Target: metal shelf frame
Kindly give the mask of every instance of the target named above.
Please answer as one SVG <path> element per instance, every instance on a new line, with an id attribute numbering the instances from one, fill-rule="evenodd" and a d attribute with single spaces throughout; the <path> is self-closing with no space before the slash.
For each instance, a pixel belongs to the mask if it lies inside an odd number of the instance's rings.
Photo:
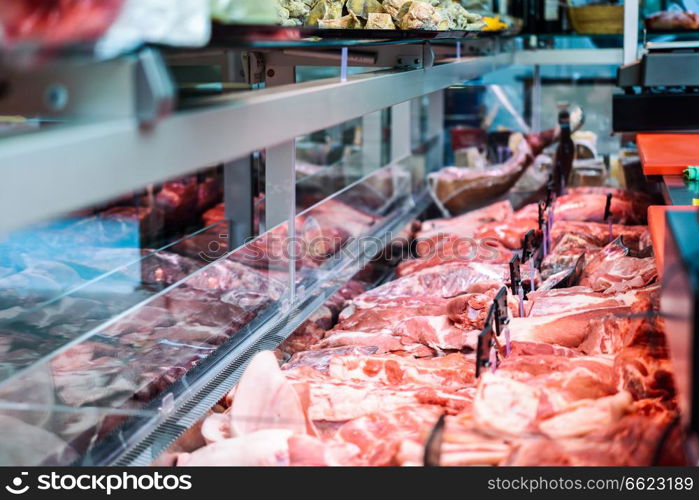
<path id="1" fill-rule="evenodd" d="M 60 125 L 52 129 L 0 139 L 0 212 L 10 215 L 0 219 L 0 234 L 51 218 L 67 212 L 117 197 L 123 193 L 189 173 L 206 166 L 235 160 L 260 149 L 280 144 L 299 136 L 377 111 L 482 75 L 512 64 L 513 52 L 505 48 L 496 54 L 455 59 L 426 68 L 382 70 L 350 76 L 345 82 L 335 78 L 249 91 L 222 98 L 204 108 L 177 112 L 146 128 L 133 118 L 127 118 Z"/>

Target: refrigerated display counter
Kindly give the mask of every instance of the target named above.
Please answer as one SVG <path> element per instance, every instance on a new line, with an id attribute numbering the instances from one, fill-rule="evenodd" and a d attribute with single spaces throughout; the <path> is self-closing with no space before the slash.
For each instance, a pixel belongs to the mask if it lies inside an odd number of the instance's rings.
<path id="1" fill-rule="evenodd" d="M 217 27 L 210 46 L 184 50 L 145 45 L 119 57 L 95 60 L 62 58 L 26 67 L 8 57 L 5 70 L 13 91 L 0 97 L 2 113 L 31 117 L 37 126 L 16 128 L 0 141 L 0 168 L 6 169 L 0 201 L 0 297 L 0 419 L 5 430 L 0 465 L 678 465 L 695 463 L 692 370 L 677 367 L 674 319 L 659 308 L 669 296 L 662 289 L 647 220 L 648 207 L 663 204 L 661 189 L 638 190 L 595 153 L 595 133 L 575 137 L 576 150 L 594 155 L 575 165 L 568 187 L 558 197 L 547 177 L 556 164 L 560 126 L 542 131 L 540 113 L 527 117 L 534 125 L 523 134 L 491 129 L 474 149 L 458 155 L 470 165 L 445 167 L 445 89 L 477 79 L 483 89 L 500 69 L 533 68 L 533 108 L 542 104 L 541 67 L 557 66 L 568 53 L 585 54 L 577 63 L 595 67 L 594 48 L 525 50 L 526 41 L 510 33 L 446 35 L 405 33 L 384 39 L 359 39 L 348 32 L 321 39 L 256 38 L 254 28 Z M 489 102 L 494 114 L 515 109 L 500 88 Z M 619 62 L 620 49 L 605 49 L 606 63 Z M 691 281 L 690 268 L 678 275 Z"/>

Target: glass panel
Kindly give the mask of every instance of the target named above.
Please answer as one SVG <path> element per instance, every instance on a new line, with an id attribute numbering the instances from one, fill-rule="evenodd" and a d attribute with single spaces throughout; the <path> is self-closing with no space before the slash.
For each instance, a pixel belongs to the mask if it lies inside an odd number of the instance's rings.
<path id="1" fill-rule="evenodd" d="M 349 121 L 328 129 L 322 130 L 297 139 L 296 144 L 297 207 L 299 213 L 309 208 L 323 199 L 356 182 L 382 166 L 385 158 L 388 154 L 389 144 L 385 121 L 386 109 L 365 117 Z"/>
<path id="2" fill-rule="evenodd" d="M 391 238 L 386 239 L 384 234 L 391 223 L 405 216 L 405 211 L 414 206 L 413 195 L 424 191 L 424 159 L 411 158 L 400 165 L 391 165 L 378 170 L 333 196 L 322 201 L 297 216 L 298 260 L 297 266 L 305 280 L 297 286 L 297 297 L 303 297 L 306 291 L 317 285 L 323 285 L 327 275 L 335 272 L 344 266 L 353 265 L 363 254 L 369 258 L 379 253 Z"/>
<path id="3" fill-rule="evenodd" d="M 288 300 L 287 270 L 275 268 L 273 259 L 259 257 L 268 240 L 257 240 L 223 258 L 197 270 L 190 268 L 197 261 L 168 252 L 160 252 L 132 266 L 127 266 L 31 314 L 20 315 L 3 328 L 3 370 L 0 385 L 0 419 L 4 418 L 19 430 L 36 429 L 37 437 L 49 432 L 70 445 L 72 451 L 56 461 L 63 464 L 80 456 L 128 419 L 156 414 L 164 391 L 175 393 L 192 384 L 201 371 L 192 374 L 192 368 L 206 363 L 212 353 L 225 343 L 239 343 L 267 314 L 284 308 Z M 36 463 L 53 459 L 36 455 L 26 456 L 13 451 L 29 438 L 23 436 L 3 445 L 6 455 L 0 457 L 7 464 Z M 163 289 L 169 282 L 183 280 L 175 286 Z M 278 227 L 273 232 L 283 234 L 286 227 Z M 109 319 L 119 309 L 127 311 Z M 157 262 L 161 264 L 158 268 L 147 267 Z M 59 442 L 45 434 L 50 443 Z"/>

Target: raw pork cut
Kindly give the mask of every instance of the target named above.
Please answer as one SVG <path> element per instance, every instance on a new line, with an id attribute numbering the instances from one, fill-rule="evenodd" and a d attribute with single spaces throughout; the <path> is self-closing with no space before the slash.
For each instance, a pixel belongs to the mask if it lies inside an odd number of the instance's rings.
<path id="1" fill-rule="evenodd" d="M 372 307 L 376 302 L 401 297 L 436 297 L 449 298 L 466 293 L 472 285 L 482 281 L 494 281 L 504 284 L 509 280 L 509 266 L 502 264 L 490 264 L 475 262 L 468 263 L 451 263 L 426 269 L 388 283 L 367 292 L 353 299 L 353 303 L 362 308 Z"/>
<path id="2" fill-rule="evenodd" d="M 287 362 L 282 365 L 282 370 L 288 370 L 297 369 L 303 367 L 308 367 L 323 374 L 327 374 L 331 360 L 338 356 L 366 355 L 375 354 L 378 349 L 374 347 L 350 346 L 348 347 L 343 347 L 311 350 L 295 353 Z"/>
<path id="3" fill-rule="evenodd" d="M 446 299 L 431 297 L 400 297 L 373 302 L 369 308 L 360 308 L 360 304 L 353 303 L 342 312 L 339 322 L 315 348 L 320 348 L 350 345 L 375 345 L 383 352 L 394 352 L 401 351 L 418 355 L 433 355 L 432 349 L 439 351 L 453 349 L 474 348 L 477 336 L 485 320 L 486 308 L 499 287 L 485 293 L 472 293 L 454 299 L 450 314 L 448 309 L 450 302 Z"/>
<path id="4" fill-rule="evenodd" d="M 468 356 L 458 353 L 454 353 L 443 357 L 426 359 L 416 359 L 405 357 L 388 355 L 356 356 L 358 355 L 337 356 L 331 359 L 327 371 L 328 375 L 337 379 L 378 383 L 393 387 L 400 386 L 432 386 L 457 391 L 473 384 L 475 380 L 475 364 L 473 356 Z"/>
<path id="5" fill-rule="evenodd" d="M 637 410 L 623 417 L 610 426 L 603 427 L 581 438 L 563 439 L 555 439 L 540 437 L 524 440 L 503 465 L 530 466 L 640 466 L 661 465 L 653 462 L 658 454 L 658 448 L 665 433 L 670 434 L 665 445 L 673 450 L 672 458 L 666 465 L 683 465 L 681 445 L 677 446 L 682 438 L 678 433 L 669 432 L 676 414 L 666 411 L 656 411 L 649 414 L 642 413 Z M 646 402 L 638 402 L 632 406 L 638 408 L 643 406 Z"/>
<path id="6" fill-rule="evenodd" d="M 527 317 L 540 316 L 553 314 L 570 313 L 587 310 L 606 309 L 614 309 L 620 307 L 630 307 L 635 304 L 645 304 L 647 308 L 651 309 L 651 304 L 659 290 L 657 286 L 634 290 L 612 295 L 595 292 L 589 288 L 581 286 L 567 288 L 532 292 L 527 297 Z"/>
<path id="7" fill-rule="evenodd" d="M 603 195 L 611 194 L 616 198 L 633 203 L 633 204 L 642 209 L 640 211 L 645 213 L 649 205 L 653 203 L 652 197 L 642 192 L 626 190 L 624 189 L 600 186 L 579 186 L 575 187 L 571 187 L 567 189 L 567 194 L 576 195 L 584 195 L 588 194 Z"/>
<path id="8" fill-rule="evenodd" d="M 641 288 L 654 282 L 657 278 L 657 270 L 654 257 L 642 258 L 629 257 L 627 248 L 617 239 L 609 244 L 586 263 L 580 282 L 581 286 L 588 286 L 594 290 L 609 293 L 621 292 L 636 288 Z"/>
<path id="9" fill-rule="evenodd" d="M 426 246 L 417 252 L 423 256 L 403 261 L 397 266 L 396 273 L 398 277 L 403 277 L 421 270 L 449 263 L 466 263 L 474 262 L 499 263 L 506 264 L 511 260 L 513 252 L 494 239 L 490 238 L 477 239 L 460 237 L 453 235 L 444 235 L 441 239 L 431 242 L 432 247 L 429 251 Z"/>
<path id="10" fill-rule="evenodd" d="M 429 220 L 422 223 L 420 231 L 416 234 L 418 255 L 424 255 L 431 252 L 430 243 L 437 241 L 439 237 L 447 234 L 463 238 L 471 238 L 477 229 L 484 224 L 492 222 L 501 222 L 505 221 L 513 215 L 513 211 L 512 206 L 509 201 L 502 201 L 485 207 L 480 209 L 470 211 L 457 217 Z M 427 249 L 424 252 L 420 249 Z"/>
<path id="11" fill-rule="evenodd" d="M 494 240 L 499 242 L 507 248 L 514 250 L 521 248 L 524 235 L 529 231 L 538 229 L 538 219 L 534 218 L 526 218 L 522 217 L 504 222 L 490 223 L 482 226 L 475 234 L 475 238 L 486 240 Z"/>
<path id="12" fill-rule="evenodd" d="M 554 207 L 555 220 L 583 221 L 596 222 L 604 222 L 605 207 L 607 198 L 605 194 L 589 193 L 574 193 L 561 196 L 556 199 Z M 643 224 L 646 220 L 648 206 L 629 200 L 613 196 L 610 209 L 612 222 L 619 224 Z"/>
<path id="13" fill-rule="evenodd" d="M 632 396 L 624 391 L 618 393 L 614 383 L 613 359 L 605 357 L 597 358 L 554 357 L 532 361 L 527 357 L 513 357 L 513 363 L 521 364 L 522 360 L 529 362 L 524 371 L 518 371 L 514 366 L 511 372 L 501 368 L 496 373 L 486 373 L 480 378 L 477 393 L 473 403 L 474 419 L 478 427 L 485 431 L 520 437 L 540 432 L 549 435 L 559 437 L 584 435 L 595 430 L 602 425 L 610 425 L 622 417 L 631 408 Z M 566 365 L 563 371 L 550 372 L 545 366 L 546 362 Z"/>
<path id="14" fill-rule="evenodd" d="M 394 411 L 373 413 L 354 419 L 343 424 L 337 431 L 335 435 L 336 439 L 356 445 L 361 451 L 361 462 L 366 465 L 377 466 L 390 466 L 399 465 L 398 454 L 402 441 L 407 440 L 421 441 L 438 419 L 442 412 L 439 407 L 426 405 L 415 405 L 398 408 Z"/>
<path id="15" fill-rule="evenodd" d="M 313 421 L 345 421 L 360 417 L 371 413 L 392 411 L 405 406 L 426 404 L 442 406 L 443 410 L 454 415 L 471 407 L 473 395 L 473 391 L 462 391 L 458 393 L 431 387 L 416 387 L 395 389 L 381 385 L 362 383 L 352 383 L 347 381 L 331 379 L 323 380 L 308 380 L 304 378 L 294 383 L 308 389 L 310 397 L 309 415 Z"/>
<path id="16" fill-rule="evenodd" d="M 622 316 L 630 314 L 631 308 L 625 305 L 601 310 L 587 310 L 571 313 L 561 313 L 534 317 L 512 318 L 509 325 L 512 341 L 540 342 L 554 344 L 571 348 L 578 348 L 597 332 L 598 328 L 593 324 L 594 320 L 602 321 L 604 324 L 615 321 L 615 316 Z M 587 350 L 584 352 L 595 352 Z"/>
<path id="17" fill-rule="evenodd" d="M 497 465 L 504 461 L 510 454 L 512 449 L 512 439 L 507 439 L 485 434 L 474 425 L 468 414 L 453 416 L 448 416 L 445 421 L 445 426 L 440 453 L 440 466 L 462 466 Z M 396 458 L 401 466 L 424 466 L 425 443 L 427 439 L 429 429 L 420 436 L 411 436 L 402 441 Z"/>
<path id="18" fill-rule="evenodd" d="M 589 246 L 598 247 L 605 247 L 609 242 L 609 225 L 605 223 L 556 220 L 551 231 L 552 251 L 559 251 L 577 249 L 585 249 Z M 612 239 L 622 237 L 624 245 L 637 252 L 643 251 L 648 245 L 649 233 L 647 226 L 635 226 L 612 224 Z M 565 238 L 565 243 L 561 242 Z"/>
<path id="19" fill-rule="evenodd" d="M 290 356 L 298 352 L 306 351 L 323 338 L 327 329 L 331 327 L 332 321 L 332 312 L 326 307 L 323 306 L 312 315 L 298 328 L 278 347 L 278 351 L 283 354 Z"/>

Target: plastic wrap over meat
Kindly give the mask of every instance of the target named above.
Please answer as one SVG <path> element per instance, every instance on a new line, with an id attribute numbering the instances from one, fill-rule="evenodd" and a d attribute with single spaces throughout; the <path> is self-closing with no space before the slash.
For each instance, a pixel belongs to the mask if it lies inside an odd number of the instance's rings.
<path id="1" fill-rule="evenodd" d="M 563 270 L 573 265 L 580 255 L 584 254 L 588 262 L 605 246 L 609 243 L 610 232 L 608 224 L 590 222 L 568 221 L 556 221 L 551 231 L 551 242 L 552 250 L 543 260 L 541 267 L 542 275 L 546 277 Z M 613 239 L 621 237 L 624 245 L 630 250 L 638 254 L 652 251 L 650 244 L 650 234 L 646 226 L 633 226 L 612 224 L 611 231 Z"/>
<path id="2" fill-rule="evenodd" d="M 422 270 L 405 277 L 392 281 L 356 297 L 353 302 L 363 308 L 378 301 L 400 297 L 409 297 L 414 296 L 450 298 L 467 292 L 472 285 L 482 281 L 494 281 L 505 284 L 509 278 L 509 266 L 502 264 L 493 264 L 478 262 L 470 262 L 468 263 L 450 263 Z"/>
<path id="3" fill-rule="evenodd" d="M 628 248 L 623 245 L 622 240 L 618 238 L 608 245 L 587 262 L 579 284 L 590 287 L 594 290 L 609 293 L 615 293 L 646 286 L 654 282 L 658 276 L 654 257 L 640 258 L 628 256 Z"/>

